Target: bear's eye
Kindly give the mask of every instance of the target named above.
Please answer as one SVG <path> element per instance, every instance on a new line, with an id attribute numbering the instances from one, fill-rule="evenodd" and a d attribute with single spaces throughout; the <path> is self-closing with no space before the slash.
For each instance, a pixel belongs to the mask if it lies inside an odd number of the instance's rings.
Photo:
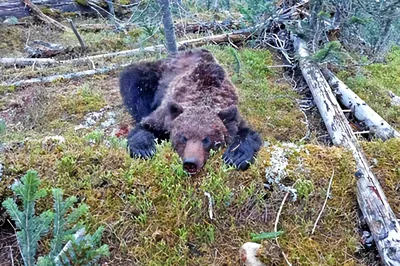
<path id="1" fill-rule="evenodd" d="M 202 142 L 205 147 L 209 147 L 211 143 L 211 141 L 210 137 L 207 137 L 203 139 Z"/>
<path id="2" fill-rule="evenodd" d="M 188 140 L 185 136 L 182 135 L 181 138 L 181 142 L 185 144 Z"/>

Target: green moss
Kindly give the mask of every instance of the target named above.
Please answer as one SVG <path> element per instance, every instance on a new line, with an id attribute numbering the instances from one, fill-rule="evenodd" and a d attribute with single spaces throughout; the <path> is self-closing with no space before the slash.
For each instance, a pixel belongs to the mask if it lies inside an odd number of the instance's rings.
<path id="1" fill-rule="evenodd" d="M 400 47 L 395 47 L 388 56 L 386 63 L 372 64 L 362 68 L 361 72 L 354 75 L 352 73 L 341 71 L 338 76 L 356 93 L 379 114 L 389 123 L 398 129 L 400 129 L 400 115 L 399 117 L 400 107 L 391 105 L 391 100 L 388 94 L 389 90 L 398 95 L 400 95 L 400 88 L 398 85 L 400 82 Z"/>
<path id="2" fill-rule="evenodd" d="M 16 88 L 15 86 L 8 86 L 0 85 L 0 95 L 7 93 L 14 92 Z"/>
<path id="3" fill-rule="evenodd" d="M 0 39 L 2 40 L 0 43 L 0 52 L 3 54 L 10 54 L 16 51 L 18 51 L 22 52 L 24 47 L 25 41 L 27 40 L 23 40 L 26 38 L 23 31 L 24 30 L 17 26 L 6 26 L 0 25 Z"/>
<path id="4" fill-rule="evenodd" d="M 94 91 L 88 84 L 84 84 L 83 86 L 79 88 L 75 95 L 71 95 L 61 96 L 59 100 L 61 104 L 63 110 L 67 111 L 70 114 L 74 114 L 81 118 L 87 113 L 92 111 L 96 111 L 100 109 L 105 106 L 105 101 L 103 97 L 100 93 Z"/>
<path id="5" fill-rule="evenodd" d="M 66 142 L 58 145 L 45 147 L 41 142 L 29 142 L 21 149 L 5 153 L 5 183 L 11 182 L 27 169 L 36 168 L 42 177 L 45 188 L 56 186 L 62 187 L 67 195 L 76 195 L 90 206 L 92 215 L 86 222 L 92 227 L 107 224 L 105 239 L 115 257 L 138 261 L 142 265 L 207 265 L 213 262 L 216 248 L 221 261 L 235 265 L 237 258 L 237 250 L 245 242 L 250 240 L 250 233 L 268 232 L 273 230 L 274 218 L 285 192 L 278 191 L 268 192 L 263 188 L 265 165 L 269 163 L 269 152 L 263 148 L 255 165 L 246 172 L 239 172 L 226 167 L 221 161 L 222 150 L 213 154 L 202 172 L 192 178 L 183 172 L 180 159 L 167 141 L 156 147 L 158 151 L 154 158 L 147 161 L 130 159 L 124 147 L 109 148 L 103 138 L 93 146 L 87 146 L 87 137 L 81 137 L 72 131 L 66 136 Z M 307 146 L 308 152 L 300 152 L 290 160 L 288 169 L 296 169 L 298 165 L 297 157 L 301 156 L 304 161 L 304 172 L 315 185 L 307 201 L 287 202 L 278 226 L 287 233 L 280 238 L 281 244 L 293 263 L 304 265 L 340 265 L 346 262 L 355 264 L 357 260 L 351 256 L 358 244 L 354 229 L 356 225 L 353 167 L 351 163 L 351 156 L 336 148 L 322 148 L 315 146 Z M 324 201 L 327 186 L 333 168 L 335 171 L 332 195 L 317 228 L 316 234 L 310 237 L 309 232 Z M 208 199 L 203 192 L 209 192 L 213 201 L 214 221 L 208 219 Z M 38 206 L 44 208 L 51 203 L 45 202 Z M 266 207 L 268 211 L 268 220 L 264 221 Z M 300 177 L 297 172 L 291 179 Z"/>
<path id="6" fill-rule="evenodd" d="M 362 142 L 364 150 L 370 159 L 373 168 L 372 168 L 384 189 L 386 197 L 387 197 L 390 205 L 395 213 L 400 213 L 400 199 L 398 196 L 400 185 L 400 139 L 392 139 L 385 142 L 380 141 L 372 142 Z"/>
<path id="7" fill-rule="evenodd" d="M 76 3 L 80 5 L 87 6 L 88 4 L 87 0 L 75 0 Z"/>
<path id="8" fill-rule="evenodd" d="M 40 9 L 43 13 L 44 14 L 48 16 L 56 17 L 60 17 L 61 12 L 59 12 L 61 11 L 53 8 L 43 7 L 41 7 Z"/>

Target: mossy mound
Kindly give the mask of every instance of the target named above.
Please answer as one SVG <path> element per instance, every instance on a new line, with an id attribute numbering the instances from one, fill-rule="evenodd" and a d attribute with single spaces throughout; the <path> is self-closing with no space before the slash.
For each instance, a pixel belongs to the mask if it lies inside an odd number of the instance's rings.
<path id="1" fill-rule="evenodd" d="M 250 239 L 250 233 L 272 231 L 278 209 L 285 194 L 276 187 L 271 191 L 264 188 L 265 178 L 264 170 L 270 163 L 271 151 L 280 147 L 263 148 L 256 163 L 247 172 L 239 172 L 222 165 L 221 152 L 214 153 L 201 173 L 194 177 L 187 176 L 183 170 L 178 156 L 173 152 L 168 142 L 158 146 L 158 154 L 151 160 L 133 160 L 127 156 L 123 142 L 103 135 L 69 133 L 65 137 L 65 143 L 34 141 L 27 141 L 22 148 L 4 153 L 5 172 L 0 190 L 1 200 L 10 195 L 9 185 L 31 168 L 38 170 L 45 188 L 62 187 L 67 195 L 75 195 L 90 206 L 92 215 L 86 219 L 90 228 L 100 225 L 106 226 L 105 242 L 110 245 L 113 263 L 120 263 L 132 260 L 145 265 L 205 265 L 215 260 L 236 266 L 238 247 Z M 304 265 L 324 265 L 326 261 L 332 261 L 328 265 L 338 265 L 352 260 L 356 265 L 355 251 L 358 246 L 355 229 L 357 225 L 353 172 L 354 168 L 350 155 L 337 148 L 326 148 L 310 145 L 292 153 L 288 158 L 287 177 L 283 182 L 289 186 L 299 179 L 312 181 L 314 187 L 307 197 L 301 197 L 296 202 L 287 201 L 279 221 L 279 229 L 287 232 L 280 239 L 282 246 L 292 261 Z M 310 235 L 310 231 L 323 203 L 329 178 L 334 170 L 335 176 L 332 191 L 332 196 L 314 235 Z M 210 193 L 213 200 L 213 213 L 216 219 L 210 220 L 206 192 Z M 38 208 L 48 208 L 49 202 L 39 202 Z"/>

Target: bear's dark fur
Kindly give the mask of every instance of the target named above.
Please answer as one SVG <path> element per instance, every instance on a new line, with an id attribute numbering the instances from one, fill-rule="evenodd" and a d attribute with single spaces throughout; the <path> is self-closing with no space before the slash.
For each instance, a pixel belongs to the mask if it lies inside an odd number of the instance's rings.
<path id="1" fill-rule="evenodd" d="M 132 157 L 150 158 L 155 152 L 155 139 L 170 139 L 174 148 L 183 160 L 184 169 L 191 174 L 198 172 L 207 160 L 211 149 L 216 149 L 225 143 L 228 147 L 223 156 L 225 163 L 232 165 L 239 169 L 245 170 L 254 160 L 255 155 L 260 149 L 262 142 L 259 134 L 249 128 L 247 124 L 240 115 L 237 108 L 238 102 L 237 91 L 224 70 L 209 51 L 203 49 L 182 52 L 169 58 L 153 62 L 140 63 L 129 66 L 120 74 L 120 90 L 124 103 L 136 121 L 136 127 L 128 134 L 128 148 Z"/>

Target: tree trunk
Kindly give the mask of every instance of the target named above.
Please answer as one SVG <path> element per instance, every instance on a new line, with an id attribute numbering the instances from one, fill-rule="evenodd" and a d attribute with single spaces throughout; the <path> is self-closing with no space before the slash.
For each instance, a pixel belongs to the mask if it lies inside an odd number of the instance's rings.
<path id="1" fill-rule="evenodd" d="M 178 50 L 177 48 L 175 32 L 172 17 L 169 0 L 159 0 L 159 3 L 162 9 L 163 15 L 164 35 L 165 33 L 166 44 L 168 52 L 172 54 L 176 54 Z"/>
<path id="2" fill-rule="evenodd" d="M 322 71 L 329 84 L 333 90 L 341 104 L 352 111 L 357 119 L 358 120 L 364 122 L 368 126 L 370 131 L 377 137 L 383 140 L 386 140 L 395 137 L 400 137 L 400 133 L 392 127 L 378 114 L 370 107 L 356 94 L 351 90 L 328 69 L 323 69 Z"/>
<path id="3" fill-rule="evenodd" d="M 307 59 L 310 55 L 306 49 L 306 43 L 298 37 L 294 37 L 294 46 L 296 53 L 299 57 L 300 68 L 313 96 L 316 105 L 323 119 L 334 144 L 337 146 L 341 146 L 351 151 L 355 160 L 357 169 L 355 173 L 357 181 L 357 199 L 361 210 L 372 234 L 382 261 L 386 265 L 400 265 L 400 225 L 395 215 L 390 207 L 379 182 L 371 170 L 367 159 L 344 115 L 332 91 L 320 70 L 319 67 L 312 63 Z"/>

